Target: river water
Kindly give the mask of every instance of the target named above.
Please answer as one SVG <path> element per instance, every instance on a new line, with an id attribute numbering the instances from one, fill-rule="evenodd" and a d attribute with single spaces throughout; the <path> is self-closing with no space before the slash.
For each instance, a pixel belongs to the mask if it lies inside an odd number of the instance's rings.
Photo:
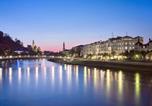
<path id="1" fill-rule="evenodd" d="M 84 66 L 61 64 L 50 62 L 44 59 L 39 60 L 23 60 L 1 61 L 0 64 L 0 106 L 12 105 L 13 106 L 19 105 L 34 106 L 44 106 L 48 105 L 57 106 L 113 106 L 152 106 L 152 73 L 139 73 L 137 69 L 133 72 L 121 70 L 106 69 L 91 68 Z"/>

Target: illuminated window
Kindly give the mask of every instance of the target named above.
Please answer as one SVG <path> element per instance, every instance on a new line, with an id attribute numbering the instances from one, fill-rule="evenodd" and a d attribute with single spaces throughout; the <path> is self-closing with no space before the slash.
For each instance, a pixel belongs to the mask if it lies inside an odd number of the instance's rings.
<path id="1" fill-rule="evenodd" d="M 129 48 L 126 46 L 125 49 L 126 50 Z"/>

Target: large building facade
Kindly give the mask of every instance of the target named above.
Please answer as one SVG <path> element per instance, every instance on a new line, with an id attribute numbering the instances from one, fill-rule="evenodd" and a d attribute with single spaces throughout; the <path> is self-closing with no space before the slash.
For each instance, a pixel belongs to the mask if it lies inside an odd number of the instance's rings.
<path id="1" fill-rule="evenodd" d="M 81 55 L 84 57 L 86 57 L 88 55 L 92 55 L 107 54 L 113 54 L 117 55 L 125 52 L 128 51 L 128 52 L 135 49 L 135 44 L 138 42 L 143 43 L 143 38 L 139 36 L 135 37 L 125 36 L 123 37 L 121 37 L 111 38 L 105 41 L 100 41 L 93 43 L 85 45 L 83 47 L 81 51 Z"/>

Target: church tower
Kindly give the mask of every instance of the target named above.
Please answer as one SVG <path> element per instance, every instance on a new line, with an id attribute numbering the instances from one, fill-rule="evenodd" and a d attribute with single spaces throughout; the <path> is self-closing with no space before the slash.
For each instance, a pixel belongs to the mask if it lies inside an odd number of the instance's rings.
<path id="1" fill-rule="evenodd" d="M 32 49 L 36 48 L 35 47 L 35 43 L 33 39 L 32 44 Z"/>
<path id="2" fill-rule="evenodd" d="M 63 51 L 65 51 L 65 42 L 63 42 Z"/>

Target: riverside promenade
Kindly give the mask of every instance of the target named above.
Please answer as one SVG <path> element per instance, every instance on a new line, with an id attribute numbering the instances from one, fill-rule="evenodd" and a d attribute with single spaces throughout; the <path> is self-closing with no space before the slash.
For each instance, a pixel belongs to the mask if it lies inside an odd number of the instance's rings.
<path id="1" fill-rule="evenodd" d="M 105 68 L 112 68 L 125 70 L 130 71 L 139 71 L 143 72 L 147 71 L 152 72 L 152 62 L 148 61 L 144 62 L 132 61 L 109 61 L 111 60 L 107 61 L 95 60 L 91 60 L 79 58 L 68 59 L 66 58 L 50 58 L 49 61 L 60 63 L 69 64 L 76 65 L 80 65 L 92 67 Z"/>
<path id="2" fill-rule="evenodd" d="M 50 57 L 43 55 L 39 56 L 37 55 L 29 56 L 31 55 L 27 55 L 25 56 L 0 56 L 0 61 L 3 60 L 8 60 L 21 59 L 36 59 L 47 58 L 45 59 L 49 58 L 50 58 Z"/>

